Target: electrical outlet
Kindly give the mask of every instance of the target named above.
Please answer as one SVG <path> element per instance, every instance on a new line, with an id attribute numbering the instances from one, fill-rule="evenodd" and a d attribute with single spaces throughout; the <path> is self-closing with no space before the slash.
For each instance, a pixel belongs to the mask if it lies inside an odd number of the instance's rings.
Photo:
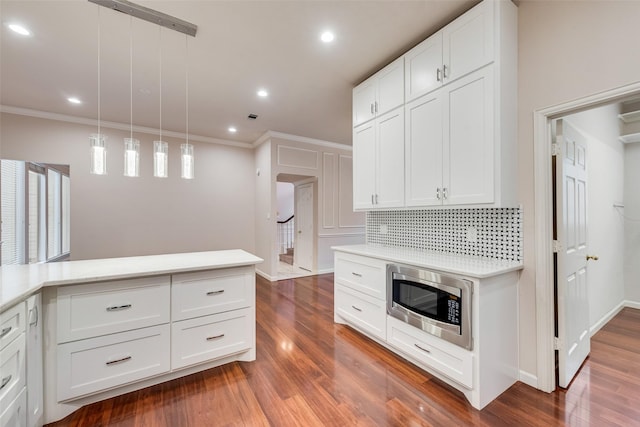
<path id="1" fill-rule="evenodd" d="M 478 237 L 478 233 L 476 228 L 474 227 L 468 227 L 466 233 L 466 240 L 469 242 L 477 242 Z"/>
<path id="2" fill-rule="evenodd" d="M 380 224 L 379 233 L 382 234 L 388 234 L 388 225 L 384 224 L 382 224 L 381 226 Z"/>

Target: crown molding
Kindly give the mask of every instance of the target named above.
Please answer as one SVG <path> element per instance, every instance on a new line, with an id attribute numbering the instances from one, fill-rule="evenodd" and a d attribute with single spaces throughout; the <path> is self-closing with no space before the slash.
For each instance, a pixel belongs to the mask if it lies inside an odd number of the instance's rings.
<path id="1" fill-rule="evenodd" d="M 0 105 L 0 112 L 45 119 L 70 123 L 92 126 L 97 126 L 98 122 L 94 119 L 78 117 L 43 111 L 4 105 Z M 129 131 L 131 128 L 135 132 L 153 135 L 157 135 L 160 129 L 134 125 L 133 127 L 128 124 L 106 121 L 101 121 L 100 126 L 104 128 Z M 189 140 L 193 141 L 246 148 L 253 148 L 254 144 L 248 143 L 221 139 L 197 135 L 189 134 Z M 171 137 L 181 139 L 186 139 L 186 133 L 163 130 L 163 136 Z"/>
<path id="2" fill-rule="evenodd" d="M 322 140 L 301 136 L 274 131 L 267 131 L 251 145 L 255 148 L 271 138 L 278 138 L 298 142 L 322 146 L 347 151 L 353 151 L 352 146 L 350 146 L 333 142 Z"/>

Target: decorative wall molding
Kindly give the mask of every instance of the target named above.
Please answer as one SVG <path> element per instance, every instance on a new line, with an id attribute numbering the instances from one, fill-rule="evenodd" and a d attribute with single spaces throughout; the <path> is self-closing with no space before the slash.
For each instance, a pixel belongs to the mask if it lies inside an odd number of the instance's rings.
<path id="1" fill-rule="evenodd" d="M 96 119 L 78 117 L 43 111 L 29 109 L 4 105 L 0 105 L 0 112 L 57 121 L 77 124 L 97 127 L 98 123 Z M 104 128 L 119 130 L 129 131 L 133 128 L 134 132 L 154 135 L 158 135 L 160 129 L 134 125 L 133 127 L 129 124 L 106 121 L 100 121 L 100 126 Z M 193 141 L 246 148 L 254 148 L 253 144 L 189 134 L 189 140 Z M 186 139 L 186 133 L 163 130 L 163 136 L 181 139 Z"/>
<path id="2" fill-rule="evenodd" d="M 254 148 L 273 138 L 277 138 L 291 141 L 323 146 L 329 148 L 352 151 L 352 146 L 343 144 L 296 135 L 273 131 L 266 131 L 263 135 L 256 140 L 252 145 Z"/>
<path id="3" fill-rule="evenodd" d="M 335 227 L 335 203 L 337 186 L 335 182 L 335 154 L 325 152 L 323 155 L 323 163 L 322 168 L 323 172 L 322 177 L 322 210 L 323 214 L 322 227 L 331 229 Z"/>

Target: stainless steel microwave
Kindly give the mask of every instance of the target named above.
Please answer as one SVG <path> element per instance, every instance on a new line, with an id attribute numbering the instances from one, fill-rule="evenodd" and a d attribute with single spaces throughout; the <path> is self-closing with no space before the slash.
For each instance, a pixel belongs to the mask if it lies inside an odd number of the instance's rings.
<path id="1" fill-rule="evenodd" d="M 470 350 L 473 348 L 471 315 L 472 304 L 473 282 L 455 277 L 427 270 L 392 264 L 388 264 L 387 269 L 387 313 L 392 316 L 435 336 Z"/>

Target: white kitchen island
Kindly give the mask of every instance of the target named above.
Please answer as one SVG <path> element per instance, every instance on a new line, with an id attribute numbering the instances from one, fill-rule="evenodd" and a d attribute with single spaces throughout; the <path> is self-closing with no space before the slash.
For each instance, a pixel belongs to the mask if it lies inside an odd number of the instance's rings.
<path id="1" fill-rule="evenodd" d="M 0 267 L 0 313 L 3 329 L 11 328 L 11 343 L 2 347 L 8 365 L 2 369 L 15 371 L 11 381 L 0 394 L 0 421 L 22 425 L 39 425 L 61 419 L 84 405 L 234 361 L 255 361 L 255 265 L 263 260 L 242 250 L 217 251 L 63 262 L 37 265 Z M 42 314 L 26 305 L 34 296 L 42 298 Z M 37 372 L 37 359 L 44 357 L 44 374 Z M 25 347 L 23 335 L 36 337 L 36 342 Z"/>

